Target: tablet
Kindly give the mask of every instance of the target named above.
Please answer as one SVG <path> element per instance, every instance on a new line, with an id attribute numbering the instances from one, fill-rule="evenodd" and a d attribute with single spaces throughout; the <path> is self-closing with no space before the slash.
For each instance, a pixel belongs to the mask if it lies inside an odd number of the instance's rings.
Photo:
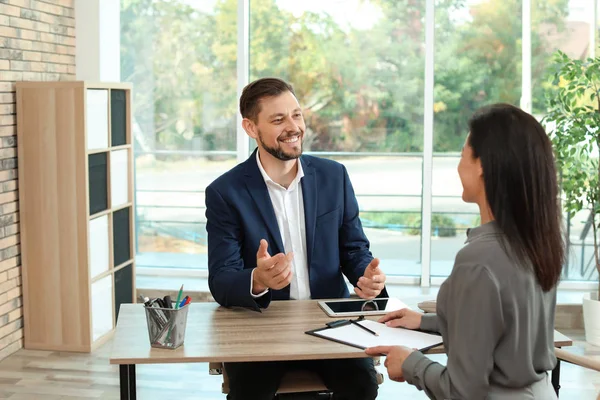
<path id="1" fill-rule="evenodd" d="M 404 308 L 411 308 L 397 298 L 377 298 L 372 300 L 356 299 L 347 299 L 323 300 L 318 302 L 319 306 L 331 317 L 370 315 L 381 315 L 386 313 Z"/>

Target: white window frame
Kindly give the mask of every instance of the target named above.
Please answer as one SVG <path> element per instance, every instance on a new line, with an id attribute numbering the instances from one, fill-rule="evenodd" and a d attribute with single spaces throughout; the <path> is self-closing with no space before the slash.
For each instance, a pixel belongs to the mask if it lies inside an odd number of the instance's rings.
<path id="1" fill-rule="evenodd" d="M 388 276 L 388 282 L 394 284 L 419 285 L 423 287 L 438 286 L 445 281 L 445 277 L 431 276 L 431 237 L 433 150 L 434 115 L 433 107 L 434 103 L 435 31 L 435 0 L 426 0 L 425 27 L 425 41 L 424 128 L 422 184 L 422 196 L 421 273 L 417 276 Z M 237 35 L 237 93 L 239 98 L 243 89 L 249 82 L 250 60 L 250 0 L 238 0 Z M 532 50 L 531 45 L 531 0 L 522 0 L 522 18 L 522 88 L 521 107 L 531 113 L 531 96 L 532 92 L 531 71 Z M 79 18 L 84 11 L 95 13 L 94 22 L 98 21 L 100 33 L 104 29 L 114 30 L 115 22 L 120 20 L 120 7 L 111 7 L 111 17 L 107 17 L 105 12 L 101 15 L 98 9 L 84 8 L 82 0 L 76 0 L 76 10 Z M 208 276 L 208 271 L 170 268 L 149 268 L 139 267 L 136 274 L 145 275 L 186 276 L 205 278 Z M 236 158 L 239 163 L 246 160 L 250 152 L 250 140 L 241 125 L 242 119 L 238 112 L 236 136 Z M 593 20 L 590 41 L 590 56 L 595 56 L 596 34 L 598 27 L 598 2 L 594 0 L 592 16 Z M 562 289 L 596 289 L 597 282 L 565 281 L 558 286 Z M 92 34 L 78 35 L 78 47 L 86 46 L 86 42 L 98 48 L 98 35 L 95 27 Z M 114 46 L 115 41 L 113 39 L 113 60 L 118 58 L 120 46 Z M 101 75 L 95 66 L 88 66 L 88 70 L 93 70 L 96 74 Z M 96 64 L 107 65 L 98 57 Z M 81 25 L 77 27 L 81 31 L 85 28 Z M 102 52 L 105 61 L 107 53 Z M 113 72 L 107 75 L 114 76 Z"/>

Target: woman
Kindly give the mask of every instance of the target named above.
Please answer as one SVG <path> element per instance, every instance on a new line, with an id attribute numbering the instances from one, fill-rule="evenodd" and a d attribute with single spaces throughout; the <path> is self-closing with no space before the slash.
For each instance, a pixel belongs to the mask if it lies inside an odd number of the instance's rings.
<path id="1" fill-rule="evenodd" d="M 385 365 L 392 380 L 405 381 L 424 391 L 431 399 L 557 399 L 547 372 L 556 365 L 553 341 L 556 289 L 563 263 L 564 253 L 556 171 L 551 144 L 542 126 L 530 115 L 511 105 L 497 104 L 480 109 L 469 122 L 470 133 L 462 150 L 458 171 L 463 188 L 462 200 L 479 205 L 481 225 L 468 231 L 466 245 L 457 254 L 452 272 L 440 288 L 437 299 L 437 314 L 421 314 L 407 309 L 388 314 L 380 320 L 390 326 L 424 330 L 441 333 L 448 357 L 446 367 L 432 361 L 421 353 L 404 347 L 378 347 L 367 349 L 368 355 L 387 354 Z"/>

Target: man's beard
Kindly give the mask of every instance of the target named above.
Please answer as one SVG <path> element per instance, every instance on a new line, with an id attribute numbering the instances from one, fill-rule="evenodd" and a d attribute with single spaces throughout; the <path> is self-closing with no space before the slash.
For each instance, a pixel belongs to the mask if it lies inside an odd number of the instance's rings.
<path id="1" fill-rule="evenodd" d="M 270 154 L 274 157 L 282 161 L 288 161 L 299 158 L 302 154 L 302 132 L 298 132 L 287 136 L 285 140 L 298 134 L 298 140 L 300 143 L 300 148 L 299 152 L 290 153 L 284 151 L 280 144 L 276 147 L 270 147 L 263 141 L 262 134 L 259 129 L 258 133 L 258 137 L 259 141 L 264 149 Z M 278 142 L 279 144 L 279 137 Z"/>

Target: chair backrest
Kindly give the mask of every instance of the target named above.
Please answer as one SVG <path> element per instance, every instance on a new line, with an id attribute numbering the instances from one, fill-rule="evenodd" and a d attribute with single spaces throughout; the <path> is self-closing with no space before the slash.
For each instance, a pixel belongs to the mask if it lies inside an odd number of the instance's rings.
<path id="1" fill-rule="evenodd" d="M 276 394 L 304 393 L 309 392 L 329 393 L 329 391 L 319 376 L 314 372 L 306 370 L 300 370 L 296 371 L 292 371 L 285 374 Z M 217 363 L 211 362 L 209 365 L 209 374 L 214 375 L 223 375 L 222 393 L 226 394 L 229 393 L 229 381 L 225 370 L 222 363 Z M 377 380 L 378 384 L 382 384 L 384 379 L 383 375 L 378 372 L 377 375 Z M 379 365 L 379 358 L 374 359 L 375 365 Z"/>
<path id="2" fill-rule="evenodd" d="M 276 393 L 279 394 L 302 393 L 310 392 L 330 393 L 324 384 L 321 379 L 316 373 L 306 370 L 299 370 L 297 371 L 292 371 L 285 374 Z M 209 374 L 214 375 L 223 375 L 222 393 L 227 394 L 229 393 L 229 381 L 225 369 L 221 363 L 209 363 Z"/>

